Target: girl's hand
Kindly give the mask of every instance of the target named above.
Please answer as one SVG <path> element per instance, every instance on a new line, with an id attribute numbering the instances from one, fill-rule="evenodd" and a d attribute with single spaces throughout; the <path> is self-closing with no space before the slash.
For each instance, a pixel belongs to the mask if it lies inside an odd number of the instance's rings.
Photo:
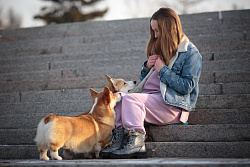
<path id="1" fill-rule="evenodd" d="M 152 68 L 155 64 L 156 60 L 162 56 L 158 55 L 151 55 L 150 57 L 149 55 L 148 61 L 146 66 L 148 67 L 146 68 Z"/>
<path id="2" fill-rule="evenodd" d="M 157 58 L 155 62 L 154 67 L 158 73 L 165 65 L 165 64 L 162 58 L 160 57 L 158 58 Z"/>

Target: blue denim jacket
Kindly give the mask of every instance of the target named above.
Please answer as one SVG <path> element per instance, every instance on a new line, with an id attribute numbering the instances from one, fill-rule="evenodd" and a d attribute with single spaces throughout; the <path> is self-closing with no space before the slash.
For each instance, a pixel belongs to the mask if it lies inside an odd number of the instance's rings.
<path id="1" fill-rule="evenodd" d="M 195 45 L 188 41 L 185 49 L 181 51 L 177 52 L 178 57 L 176 59 L 170 70 L 166 65 L 159 71 L 158 76 L 161 82 L 164 83 L 167 88 L 163 95 L 163 91 L 162 93 L 163 99 L 167 104 L 179 107 L 189 111 L 194 111 L 196 102 L 198 97 L 199 89 L 198 83 L 201 74 L 202 62 L 202 58 L 198 50 Z M 145 62 L 144 62 L 141 69 L 140 80 L 142 81 L 151 69 L 145 67 Z"/>

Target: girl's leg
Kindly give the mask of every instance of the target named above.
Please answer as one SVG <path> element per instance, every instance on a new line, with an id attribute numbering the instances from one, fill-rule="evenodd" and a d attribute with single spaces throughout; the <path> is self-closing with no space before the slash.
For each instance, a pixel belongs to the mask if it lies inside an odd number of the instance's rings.
<path id="1" fill-rule="evenodd" d="M 116 121 L 115 125 L 116 129 L 124 129 L 122 121 L 122 101 L 124 97 L 124 95 L 125 97 L 127 93 L 120 92 L 122 97 L 122 100 L 116 104 L 116 105 L 114 109 L 116 114 Z"/>
<path id="2" fill-rule="evenodd" d="M 119 148 L 119 149 L 114 150 L 108 155 L 112 158 L 137 158 L 135 157 L 146 158 L 147 156 L 146 149 L 144 141 L 145 140 L 145 136 L 144 121 L 146 112 L 145 111 L 145 107 L 143 103 L 146 100 L 147 96 L 146 94 L 142 95 L 143 94 L 128 94 L 124 96 L 123 96 L 121 101 L 118 106 L 116 106 L 115 110 L 117 114 L 116 128 L 123 128 L 124 133 L 123 138 L 123 139 Z"/>
<path id="3" fill-rule="evenodd" d="M 180 122 L 179 117 L 180 119 L 181 110 L 178 108 L 170 108 L 170 106 L 165 104 L 165 103 L 161 98 L 161 94 L 154 95 L 152 94 L 142 94 L 134 93 L 132 94 L 128 94 L 123 96 L 121 102 L 117 105 L 115 109 L 117 117 L 116 120 L 116 128 L 122 128 L 126 129 L 124 135 L 122 144 L 120 149 L 114 150 L 110 155 L 111 158 L 125 158 L 142 157 L 146 157 L 146 152 L 144 140 L 145 140 L 145 134 L 144 121 L 155 124 L 166 124 L 167 122 L 178 123 Z"/>
<path id="4" fill-rule="evenodd" d="M 141 131 L 141 132 L 145 133 L 144 123 L 145 115 L 146 117 L 146 112 L 144 102 L 145 102 L 147 98 L 147 94 L 139 94 L 135 93 L 133 94 L 129 94 L 125 96 L 123 96 L 121 107 L 121 119 L 122 125 L 124 129 L 133 129 L 137 131 Z"/>
<path id="5" fill-rule="evenodd" d="M 115 107 L 116 119 L 115 128 L 118 129 L 123 129 L 122 119 L 121 115 L 122 109 L 121 110 L 122 102 L 123 101 L 121 101 L 117 103 Z"/>
<path id="6" fill-rule="evenodd" d="M 115 109 L 117 117 L 116 122 L 116 128 L 125 128 L 133 129 L 145 132 L 144 126 L 144 122 L 159 125 L 163 125 L 177 123 L 186 122 L 188 118 L 189 112 L 185 111 L 178 107 L 167 105 L 162 99 L 161 94 L 150 94 L 136 93 L 131 94 L 127 94 L 122 97 L 122 101 L 117 105 Z"/>

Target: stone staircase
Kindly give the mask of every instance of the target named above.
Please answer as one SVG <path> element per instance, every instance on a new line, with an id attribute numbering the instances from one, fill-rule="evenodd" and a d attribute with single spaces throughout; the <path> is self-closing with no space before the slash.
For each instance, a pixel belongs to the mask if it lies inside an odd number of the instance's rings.
<path id="1" fill-rule="evenodd" d="M 149 37 L 149 18 L 116 21 L 105 21 L 52 25 L 42 27 L 10 30 L 0 30 L 0 88 L 0 159 L 39 159 L 39 153 L 33 140 L 35 136 L 37 125 L 41 118 L 51 113 L 63 116 L 74 116 L 91 108 L 91 98 L 88 88 L 93 88 L 99 91 L 108 84 L 104 75 L 108 74 L 112 77 L 139 81 L 139 75 L 141 63 L 146 60 L 145 50 Z M 203 57 L 203 67 L 200 82 L 200 94 L 198 99 L 196 111 L 191 113 L 189 119 L 189 125 L 148 126 L 147 130 L 148 138 L 146 144 L 149 158 L 250 158 L 250 119 L 249 114 L 250 102 L 250 65 L 249 61 L 250 49 L 250 10 L 243 10 L 239 11 L 222 11 L 223 21 L 218 19 L 218 13 L 205 13 L 180 16 L 184 31 L 189 38 L 199 49 Z"/>

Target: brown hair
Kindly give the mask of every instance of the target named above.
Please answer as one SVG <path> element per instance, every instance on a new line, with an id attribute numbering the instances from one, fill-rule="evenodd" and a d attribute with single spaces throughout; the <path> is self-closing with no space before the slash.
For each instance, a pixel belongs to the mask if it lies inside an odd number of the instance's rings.
<path id="1" fill-rule="evenodd" d="M 158 29 L 159 33 L 158 38 L 154 38 L 154 32 L 151 26 L 150 27 L 150 38 L 148 43 L 146 52 L 148 57 L 154 54 L 157 54 L 162 56 L 167 66 L 172 57 L 176 54 L 178 46 L 181 40 L 181 38 L 183 34 L 182 29 L 181 22 L 179 17 L 175 11 L 169 8 L 164 7 L 162 8 L 161 8 L 153 14 L 150 20 L 156 20 L 158 23 Z"/>

